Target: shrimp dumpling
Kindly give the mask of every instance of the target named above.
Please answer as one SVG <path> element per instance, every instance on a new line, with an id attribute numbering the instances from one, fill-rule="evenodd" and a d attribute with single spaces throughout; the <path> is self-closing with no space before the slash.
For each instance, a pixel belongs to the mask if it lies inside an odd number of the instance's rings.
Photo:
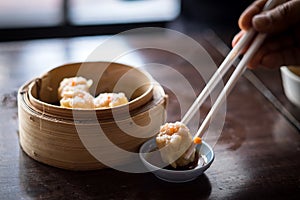
<path id="1" fill-rule="evenodd" d="M 70 108 L 76 108 L 89 109 L 94 108 L 94 103 L 93 101 L 94 99 L 92 95 L 85 91 L 77 90 L 73 91 L 65 92 L 63 97 L 60 101 L 60 105 L 63 107 Z"/>
<path id="2" fill-rule="evenodd" d="M 120 92 L 121 93 L 102 93 L 97 96 L 94 100 L 95 109 L 96 108 L 104 108 L 113 107 L 121 105 L 128 103 L 128 99 L 126 97 L 124 93 Z"/>
<path id="3" fill-rule="evenodd" d="M 58 89 L 58 96 L 61 98 L 63 98 L 65 93 L 68 93 L 76 90 L 77 91 L 82 91 L 89 92 L 89 89 L 93 83 L 92 79 L 88 80 L 82 77 L 72 77 L 70 78 L 64 78 L 60 83 L 60 85 Z"/>
<path id="4" fill-rule="evenodd" d="M 62 80 L 58 89 L 58 96 L 60 100 L 60 104 L 62 107 L 73 108 L 91 109 L 98 108 L 109 108 L 121 105 L 128 103 L 128 100 L 124 93 L 120 92 L 121 93 L 103 93 L 99 94 L 96 98 L 89 93 L 89 89 L 93 83 L 93 81 L 82 77 L 73 77 L 69 78 L 65 78 Z"/>
<path id="5" fill-rule="evenodd" d="M 156 143 L 159 149 L 160 149 L 160 153 L 163 161 L 169 164 L 174 168 L 178 166 L 185 166 L 187 165 L 195 159 L 195 151 L 190 157 L 188 160 L 184 158 L 185 154 L 189 147 L 192 143 L 192 137 L 186 125 L 180 122 L 177 122 L 173 123 L 167 123 L 160 127 L 160 131 L 156 138 Z"/>

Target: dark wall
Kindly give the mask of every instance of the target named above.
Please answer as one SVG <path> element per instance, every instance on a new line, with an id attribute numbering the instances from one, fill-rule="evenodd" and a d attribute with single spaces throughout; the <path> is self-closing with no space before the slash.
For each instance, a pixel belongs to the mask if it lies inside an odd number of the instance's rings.
<path id="1" fill-rule="evenodd" d="M 197 30 L 201 29 L 204 25 L 210 28 L 216 32 L 227 45 L 231 45 L 231 41 L 234 36 L 239 30 L 238 24 L 238 20 L 241 14 L 253 1 L 251 0 L 182 0 L 182 7 L 181 18 L 183 18 L 187 27 L 189 31 Z"/>
<path id="2" fill-rule="evenodd" d="M 186 17 L 187 19 L 194 20 L 205 23 L 216 23 L 229 25 L 236 24 L 238 19 L 240 15 L 247 6 L 251 4 L 252 0 L 182 0 L 182 16 Z"/>

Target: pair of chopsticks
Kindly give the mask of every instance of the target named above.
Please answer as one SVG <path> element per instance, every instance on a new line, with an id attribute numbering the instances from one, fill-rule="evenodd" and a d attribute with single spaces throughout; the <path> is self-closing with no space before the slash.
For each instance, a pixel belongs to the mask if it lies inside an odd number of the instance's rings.
<path id="1" fill-rule="evenodd" d="M 213 105 L 210 110 L 194 137 L 193 142 L 197 137 L 202 137 L 205 132 L 209 127 L 209 123 L 212 118 L 217 112 L 220 107 L 243 73 L 246 69 L 247 64 L 254 55 L 263 42 L 266 37 L 266 34 L 260 33 L 258 35 L 254 29 L 249 29 L 243 36 L 229 53 L 224 60 L 218 69 L 211 78 L 205 87 L 194 102 L 180 122 L 187 124 L 195 114 L 207 98 L 210 93 L 215 87 L 222 79 L 222 78 L 242 52 L 247 46 L 249 46 L 247 51 L 234 71 Z M 278 5 L 280 0 L 268 0 L 263 9 L 263 11 L 269 10 L 273 8 Z M 189 148 L 185 156 L 186 159 L 189 159 L 195 148 L 197 144 L 193 143 Z M 253 42 L 249 45 L 253 39 Z M 254 38 L 255 34 L 257 36 Z"/>

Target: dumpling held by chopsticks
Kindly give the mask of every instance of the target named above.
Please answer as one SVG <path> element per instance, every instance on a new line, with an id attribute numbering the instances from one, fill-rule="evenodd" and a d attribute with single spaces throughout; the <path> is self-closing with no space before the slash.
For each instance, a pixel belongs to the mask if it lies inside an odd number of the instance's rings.
<path id="1" fill-rule="evenodd" d="M 187 165 L 195 159 L 195 151 L 189 159 L 185 159 L 184 157 L 187 150 L 189 148 L 193 141 L 192 142 L 192 137 L 186 125 L 180 122 L 176 122 L 174 123 L 167 123 L 160 127 L 160 131 L 156 138 L 156 143 L 158 147 L 160 150 L 161 156 L 163 161 L 169 164 L 174 168 L 178 166 L 185 166 Z"/>

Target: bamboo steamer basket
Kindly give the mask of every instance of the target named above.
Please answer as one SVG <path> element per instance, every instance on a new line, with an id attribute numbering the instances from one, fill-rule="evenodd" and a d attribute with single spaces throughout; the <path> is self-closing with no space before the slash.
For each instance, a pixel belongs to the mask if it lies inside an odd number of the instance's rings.
<path id="1" fill-rule="evenodd" d="M 130 161 L 130 157 L 115 155 L 108 145 L 98 138 L 108 138 L 113 145 L 130 152 L 138 152 L 139 146 L 158 132 L 160 126 L 166 121 L 166 114 L 167 98 L 162 87 L 158 83 L 154 82 L 151 76 L 145 71 L 129 66 L 117 63 L 99 62 L 87 62 L 83 63 L 73 63 L 60 66 L 25 84 L 19 89 L 18 96 L 19 132 L 20 145 L 25 153 L 37 161 L 56 167 L 71 170 L 94 170 L 108 167 L 93 156 L 90 149 L 101 151 L 101 155 L 109 160 L 110 166 L 115 165 L 123 165 Z M 103 92 L 124 92 L 129 99 L 129 104 L 118 106 L 113 108 L 89 109 L 77 109 L 63 108 L 58 105 L 59 101 L 57 91 L 60 83 L 65 77 L 81 76 L 93 80 L 93 84 L 90 89 L 90 93 L 95 96 Z M 83 142 L 82 138 L 87 138 L 91 142 L 89 147 Z M 147 128 L 140 131 L 135 125 Z M 98 132 L 100 126 L 102 131 Z"/>

